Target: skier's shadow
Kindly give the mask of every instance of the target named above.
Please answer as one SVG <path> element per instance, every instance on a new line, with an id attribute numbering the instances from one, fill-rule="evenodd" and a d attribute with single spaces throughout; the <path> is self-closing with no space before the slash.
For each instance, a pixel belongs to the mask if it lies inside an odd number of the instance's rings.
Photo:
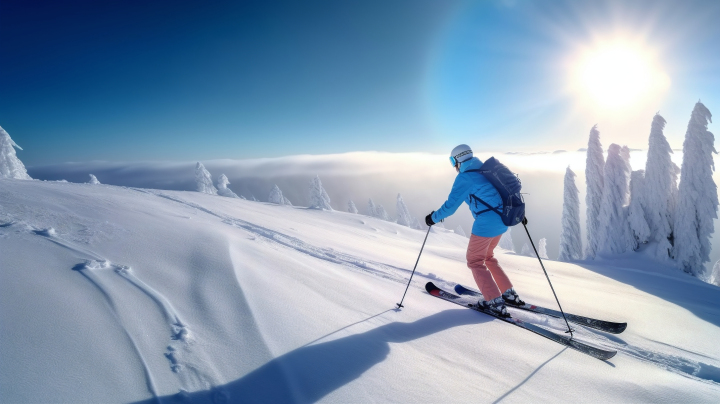
<path id="1" fill-rule="evenodd" d="M 243 377 L 235 381 L 208 391 L 187 394 L 177 398 L 184 402 L 215 402 L 219 395 L 229 402 L 268 403 L 296 403 L 315 402 L 344 385 L 353 381 L 375 365 L 385 360 L 390 351 L 390 343 L 402 343 L 421 338 L 448 329 L 459 326 L 483 323 L 493 320 L 488 316 L 481 316 L 473 311 L 461 309 L 449 309 L 410 323 L 393 322 L 362 333 L 312 345 L 306 345 L 274 359 Z M 160 398 L 162 402 L 174 402 L 173 397 Z M 156 400 L 147 400 L 148 403 Z"/>

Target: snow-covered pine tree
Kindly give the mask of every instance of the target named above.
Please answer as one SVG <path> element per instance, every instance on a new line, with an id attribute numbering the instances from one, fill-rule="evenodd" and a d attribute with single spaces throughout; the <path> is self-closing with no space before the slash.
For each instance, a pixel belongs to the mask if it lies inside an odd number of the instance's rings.
<path id="1" fill-rule="evenodd" d="M 629 189 L 629 180 L 630 170 L 621 147 L 616 144 L 610 144 L 608 151 L 608 156 L 605 164 L 603 180 L 604 184 L 602 199 L 598 221 L 599 229 L 598 248 L 597 252 L 616 254 L 622 253 L 632 249 L 632 244 L 627 217 L 627 211 L 625 207 L 628 201 Z"/>
<path id="2" fill-rule="evenodd" d="M 467 237 L 466 233 L 464 231 L 460 225 L 458 225 L 454 232 L 459 235 L 464 236 L 462 237 Z"/>
<path id="3" fill-rule="evenodd" d="M 234 192 L 226 186 L 230 184 L 228 179 L 225 174 L 221 174 L 218 178 L 217 185 L 217 191 L 218 195 L 226 197 L 235 198 L 240 198 Z"/>
<path id="4" fill-rule="evenodd" d="M 375 217 L 377 216 L 377 208 L 372 199 L 370 198 L 368 201 L 368 216 Z"/>
<path id="5" fill-rule="evenodd" d="M 331 211 L 333 210 L 330 204 L 330 199 L 327 193 L 323 187 L 320 179 L 317 174 L 316 177 L 311 180 L 309 190 L 310 205 L 309 208 L 314 209 L 326 210 Z"/>
<path id="6" fill-rule="evenodd" d="M 285 199 L 279 187 L 275 184 L 270 193 L 268 197 L 268 202 L 280 205 L 284 204 Z"/>
<path id="7" fill-rule="evenodd" d="M 348 203 L 348 212 L 355 214 L 359 213 L 357 208 L 352 200 L 349 200 Z"/>
<path id="8" fill-rule="evenodd" d="M 521 255 L 526 256 L 532 257 L 536 257 L 535 253 L 534 252 L 530 247 L 526 241 L 521 250 Z"/>
<path id="9" fill-rule="evenodd" d="M 599 217 L 604 185 L 603 175 L 605 163 L 603 153 L 602 146 L 600 142 L 600 135 L 596 125 L 591 129 L 588 143 L 585 172 L 587 188 L 586 198 L 586 219 L 587 241 L 585 248 L 585 258 L 593 259 L 598 251 L 600 236 L 599 228 L 600 226 Z"/>
<path id="10" fill-rule="evenodd" d="M 376 213 L 376 217 L 383 220 L 388 221 L 390 220 L 387 212 L 381 204 L 377 204 L 375 209 Z"/>
<path id="11" fill-rule="evenodd" d="M 670 156 L 673 152 L 663 132 L 666 120 L 657 113 L 652 120 L 647 159 L 644 176 L 643 195 L 640 200 L 649 229 L 650 236 L 649 240 L 658 244 L 655 250 L 656 257 L 667 260 L 671 258 L 672 246 L 670 240 L 673 240 L 674 212 L 676 202 L 678 170 L 676 165 L 671 160 Z"/>
<path id="12" fill-rule="evenodd" d="M 417 217 L 413 216 L 412 217 L 412 223 L 411 227 L 414 229 L 418 229 L 419 230 L 423 228 L 423 224 L 421 224 Z"/>
<path id="13" fill-rule="evenodd" d="M 283 204 L 289 206 L 293 206 L 293 205 L 287 197 L 283 195 Z"/>
<path id="14" fill-rule="evenodd" d="M 717 218 L 718 202 L 717 187 L 712 177 L 714 166 L 712 152 L 717 153 L 714 147 L 714 135 L 706 129 L 711 118 L 711 113 L 700 101 L 694 107 L 683 144 L 683 157 L 674 226 L 674 251 L 678 266 L 685 271 L 701 278 L 705 272 L 704 263 L 709 262 L 710 244 L 710 236 L 714 231 L 713 219 Z"/>
<path id="15" fill-rule="evenodd" d="M 512 230 L 513 229 L 509 227 L 507 231 L 503 233 L 501 238 L 498 244 L 499 247 L 509 251 L 515 252 L 511 234 Z"/>
<path id="16" fill-rule="evenodd" d="M 27 171 L 23 163 L 17 157 L 15 149 L 23 150 L 20 146 L 15 143 L 4 129 L 0 126 L 0 178 L 6 178 L 28 180 L 32 179 L 27 173 Z"/>
<path id="17" fill-rule="evenodd" d="M 706 282 L 720 287 L 720 260 L 718 260 L 714 265 L 707 277 Z"/>
<path id="18" fill-rule="evenodd" d="M 547 255 L 547 242 L 546 238 L 541 238 L 538 243 L 538 253 L 541 259 L 549 259 Z"/>
<path id="19" fill-rule="evenodd" d="M 91 174 L 89 174 L 89 179 L 88 183 L 90 184 L 97 185 L 101 184 L 98 179 L 97 179 L 95 175 Z"/>
<path id="20" fill-rule="evenodd" d="M 628 207 L 628 222 L 631 234 L 635 242 L 634 249 L 637 249 L 640 245 L 648 242 L 652 236 L 644 213 L 643 204 L 645 197 L 646 183 L 644 175 L 644 170 L 636 170 L 631 172 L 630 187 L 630 201 Z"/>
<path id="21" fill-rule="evenodd" d="M 217 195 L 217 190 L 213 184 L 211 175 L 205 168 L 203 164 L 197 161 L 195 176 L 196 180 L 197 191 L 199 192 L 213 195 Z"/>
<path id="22" fill-rule="evenodd" d="M 413 218 L 408 209 L 401 195 L 402 194 L 398 194 L 396 203 L 397 221 L 398 224 L 409 227 L 412 227 L 413 222 Z"/>
<path id="23" fill-rule="evenodd" d="M 582 243 L 580 225 L 580 208 L 579 191 L 575 183 L 576 174 L 567 166 L 564 181 L 564 193 L 562 217 L 561 221 L 560 250 L 558 260 L 567 262 L 582 259 Z"/>

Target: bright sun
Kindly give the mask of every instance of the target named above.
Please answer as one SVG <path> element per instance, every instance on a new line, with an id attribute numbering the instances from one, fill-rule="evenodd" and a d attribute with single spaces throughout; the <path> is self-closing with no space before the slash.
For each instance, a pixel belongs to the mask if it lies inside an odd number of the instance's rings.
<path id="1" fill-rule="evenodd" d="M 669 86 L 669 78 L 659 68 L 649 53 L 640 48 L 620 42 L 605 44 L 584 52 L 575 65 L 574 80 L 574 86 L 578 92 L 588 97 L 601 107 L 614 109 L 628 107 L 638 103 L 651 94 L 664 90 Z"/>

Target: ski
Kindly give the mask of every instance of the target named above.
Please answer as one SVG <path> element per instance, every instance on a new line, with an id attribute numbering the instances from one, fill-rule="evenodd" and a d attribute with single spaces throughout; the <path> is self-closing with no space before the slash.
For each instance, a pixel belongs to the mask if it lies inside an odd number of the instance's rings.
<path id="1" fill-rule="evenodd" d="M 567 313 L 564 313 L 568 321 L 587 327 L 614 334 L 621 334 L 626 328 L 628 323 L 620 323 L 601 320 Z M 527 303 L 521 306 L 510 304 L 505 305 L 509 308 L 516 308 L 540 314 L 543 314 L 558 318 L 562 318 L 562 314 L 560 311 L 533 305 Z M 482 298 L 483 295 L 478 291 L 470 289 L 459 284 L 454 287 L 456 293 L 460 295 L 467 295 Z"/>
<path id="2" fill-rule="evenodd" d="M 492 316 L 498 319 L 525 329 L 547 338 L 560 344 L 580 352 L 601 360 L 607 360 L 615 356 L 617 352 L 606 350 L 588 345 L 584 343 L 553 332 L 533 324 L 517 319 L 511 317 L 507 318 L 499 317 L 491 312 L 480 309 L 476 304 L 475 300 L 470 298 L 456 295 L 445 291 L 439 288 L 431 282 L 426 283 L 426 289 L 429 294 L 436 297 Z"/>

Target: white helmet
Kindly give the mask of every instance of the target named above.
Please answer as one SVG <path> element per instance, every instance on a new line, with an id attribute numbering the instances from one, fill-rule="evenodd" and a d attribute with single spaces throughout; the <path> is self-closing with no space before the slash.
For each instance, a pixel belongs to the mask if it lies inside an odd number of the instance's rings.
<path id="1" fill-rule="evenodd" d="M 470 147 L 466 144 L 462 144 L 457 146 L 452 150 L 450 158 L 450 163 L 454 166 L 471 159 L 473 157 L 473 153 Z"/>

